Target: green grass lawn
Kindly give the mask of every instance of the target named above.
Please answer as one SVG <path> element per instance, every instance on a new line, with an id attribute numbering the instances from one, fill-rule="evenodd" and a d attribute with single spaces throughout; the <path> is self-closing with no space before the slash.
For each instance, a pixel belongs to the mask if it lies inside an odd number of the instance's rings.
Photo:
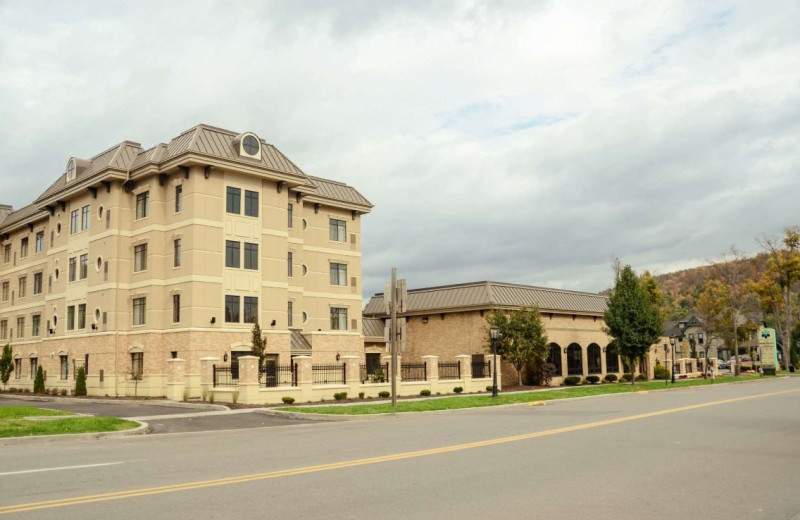
<path id="1" fill-rule="evenodd" d="M 71 415 L 67 412 L 25 406 L 13 407 L 0 407 L 0 438 L 40 435 L 50 435 L 80 433 L 90 433 L 116 431 L 129 429 L 137 427 L 138 423 L 131 421 L 107 417 L 75 417 L 71 418 L 36 421 L 27 420 L 23 417 L 38 416 L 50 416 Z"/>
<path id="2" fill-rule="evenodd" d="M 609 394 L 625 393 L 672 388 L 707 385 L 738 381 L 749 381 L 761 378 L 758 376 L 745 376 L 735 377 L 731 376 L 719 377 L 714 380 L 704 379 L 681 380 L 667 386 L 664 381 L 639 382 L 634 385 L 623 383 L 587 385 L 555 390 L 509 394 L 500 394 L 496 399 L 487 394 L 439 399 L 427 399 L 415 401 L 398 401 L 396 410 L 393 410 L 390 403 L 382 403 L 346 406 L 320 406 L 282 407 L 277 410 L 296 412 L 341 415 L 361 415 L 400 412 L 412 412 L 457 409 L 543 401 L 570 398 Z"/>

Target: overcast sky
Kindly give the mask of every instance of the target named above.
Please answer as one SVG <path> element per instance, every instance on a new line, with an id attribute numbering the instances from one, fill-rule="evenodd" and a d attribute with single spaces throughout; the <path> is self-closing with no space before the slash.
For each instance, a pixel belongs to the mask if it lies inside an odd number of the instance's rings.
<path id="1" fill-rule="evenodd" d="M 364 296 L 381 291 L 393 265 L 411 288 L 488 279 L 590 291 L 611 286 L 611 258 L 659 273 L 696 265 L 722 254 L 733 242 L 748 253 L 757 251 L 756 237 L 800 223 L 800 1 L 763 1 L 419 2 L 338 1 L 234 2 L 49 2 L 0 0 L 0 141 L 2 201 L 18 207 L 30 203 L 63 171 L 69 156 L 89 157 L 126 138 L 151 147 L 200 122 L 240 131 L 253 131 L 278 147 L 307 173 L 353 184 L 376 206 L 363 220 Z"/>

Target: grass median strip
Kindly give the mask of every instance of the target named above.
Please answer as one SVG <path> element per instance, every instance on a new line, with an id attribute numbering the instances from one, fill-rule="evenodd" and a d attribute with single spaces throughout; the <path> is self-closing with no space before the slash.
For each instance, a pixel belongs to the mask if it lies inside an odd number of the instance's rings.
<path id="1" fill-rule="evenodd" d="M 11 406 L 9 407 L 0 407 L 0 438 L 42 435 L 51 435 L 85 433 L 97 433 L 124 430 L 137 427 L 138 423 L 117 418 L 105 417 L 72 416 L 68 412 L 25 406 Z M 44 421 L 33 421 L 25 417 L 57 416 L 67 416 L 63 419 L 56 419 Z"/>
<path id="2" fill-rule="evenodd" d="M 562 389 L 499 395 L 496 399 L 487 394 L 456 397 L 407 401 L 398 401 L 396 410 L 393 410 L 390 403 L 382 403 L 344 406 L 320 406 L 282 407 L 277 410 L 299 413 L 310 413 L 334 415 L 365 415 L 397 412 L 402 413 L 456 409 L 523 403 L 529 403 L 561 399 L 599 395 L 638 392 L 663 389 L 668 386 L 662 381 L 653 381 L 649 382 L 639 382 L 634 385 L 622 383 L 580 386 Z M 676 381 L 674 385 L 670 383 L 667 388 L 680 388 L 738 381 L 760 380 L 760 376 L 725 376 L 712 379 L 697 379 Z"/>

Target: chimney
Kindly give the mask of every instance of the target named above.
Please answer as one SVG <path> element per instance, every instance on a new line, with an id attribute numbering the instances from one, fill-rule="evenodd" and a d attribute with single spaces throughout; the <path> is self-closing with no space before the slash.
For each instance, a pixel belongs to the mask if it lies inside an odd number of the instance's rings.
<path id="1" fill-rule="evenodd" d="M 6 218 L 13 210 L 13 209 L 12 205 L 0 204 L 0 223 L 2 223 Z"/>

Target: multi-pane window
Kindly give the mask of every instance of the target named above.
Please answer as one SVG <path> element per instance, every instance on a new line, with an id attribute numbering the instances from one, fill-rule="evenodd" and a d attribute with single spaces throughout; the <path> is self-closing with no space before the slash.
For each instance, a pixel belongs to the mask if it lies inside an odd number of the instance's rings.
<path id="1" fill-rule="evenodd" d="M 79 267 L 80 265 L 79 279 L 86 279 L 88 275 L 88 254 L 82 254 L 80 257 Z"/>
<path id="2" fill-rule="evenodd" d="M 134 272 L 143 271 L 147 269 L 147 244 L 141 244 L 134 247 Z"/>
<path id="3" fill-rule="evenodd" d="M 347 286 L 347 265 L 342 263 L 330 263 L 330 284 L 334 285 Z"/>
<path id="4" fill-rule="evenodd" d="M 287 326 L 292 328 L 293 324 L 293 301 L 289 300 L 287 303 Z"/>
<path id="5" fill-rule="evenodd" d="M 135 219 L 142 219 L 148 216 L 149 196 L 149 191 L 137 194 L 136 198 L 136 202 Z"/>
<path id="6" fill-rule="evenodd" d="M 0 339 L 7 339 L 8 333 L 8 324 L 7 320 L 1 320 L 0 323 Z"/>
<path id="7" fill-rule="evenodd" d="M 34 357 L 30 359 L 30 377 L 31 379 L 35 379 L 36 373 L 38 369 L 38 358 Z"/>
<path id="8" fill-rule="evenodd" d="M 232 187 L 227 187 L 226 196 L 226 213 L 238 214 L 237 215 L 241 213 L 241 189 Z"/>
<path id="9" fill-rule="evenodd" d="M 145 325 L 146 305 L 146 298 L 142 297 L 133 299 L 133 325 Z"/>
<path id="10" fill-rule="evenodd" d="M 240 261 L 240 243 L 236 241 L 226 241 L 226 248 L 225 265 L 226 267 L 239 268 L 241 264 Z"/>
<path id="11" fill-rule="evenodd" d="M 290 251 L 287 256 L 287 261 L 288 277 L 292 277 L 293 275 L 293 253 Z"/>
<path id="12" fill-rule="evenodd" d="M 35 238 L 35 252 L 38 253 L 43 252 L 44 248 L 44 231 L 40 231 L 36 233 Z"/>
<path id="13" fill-rule="evenodd" d="M 247 297 L 247 295 L 244 299 L 244 308 L 243 317 L 245 323 L 253 323 L 258 315 L 258 297 Z"/>
<path id="14" fill-rule="evenodd" d="M 76 209 L 71 211 L 70 218 L 70 234 L 74 234 L 78 232 L 78 227 L 79 211 L 80 210 Z"/>
<path id="15" fill-rule="evenodd" d="M 6 302 L 9 298 L 9 282 L 7 281 L 2 283 L 2 301 Z"/>
<path id="16" fill-rule="evenodd" d="M 86 304 L 79 304 L 77 308 L 77 329 L 86 329 Z"/>
<path id="17" fill-rule="evenodd" d="M 175 187 L 175 212 L 178 213 L 182 211 L 182 185 L 179 185 Z"/>
<path id="18" fill-rule="evenodd" d="M 67 318 L 66 329 L 69 331 L 74 330 L 75 322 L 75 306 L 67 306 Z"/>
<path id="19" fill-rule="evenodd" d="M 15 379 L 20 379 L 21 377 L 21 372 L 22 360 L 19 358 L 15 358 L 14 361 L 15 375 Z"/>
<path id="20" fill-rule="evenodd" d="M 9 263 L 11 260 L 11 244 L 5 244 L 4 246 L 3 255 L 3 259 L 4 263 Z"/>
<path id="21" fill-rule="evenodd" d="M 330 218 L 329 222 L 330 230 L 329 237 L 331 241 L 346 242 L 346 221 L 337 219 Z"/>
<path id="22" fill-rule="evenodd" d="M 33 315 L 32 318 L 32 336 L 36 337 L 40 336 L 41 316 L 39 315 Z"/>
<path id="23" fill-rule="evenodd" d="M 25 322 L 25 318 L 23 317 L 18 317 L 17 320 L 17 338 L 23 338 L 24 336 Z"/>
<path id="24" fill-rule="evenodd" d="M 258 270 L 258 244 L 252 243 L 244 243 L 244 269 Z"/>
<path id="25" fill-rule="evenodd" d="M 22 298 L 26 296 L 27 280 L 27 278 L 28 277 L 24 276 L 19 278 L 19 284 L 18 297 Z"/>
<path id="26" fill-rule="evenodd" d="M 238 323 L 240 320 L 240 296 L 226 295 L 225 298 L 225 321 L 231 323 Z"/>
<path id="27" fill-rule="evenodd" d="M 131 375 L 134 380 L 138 380 L 142 378 L 143 370 L 143 352 L 132 352 L 131 355 Z"/>
<path id="28" fill-rule="evenodd" d="M 60 380 L 67 380 L 69 375 L 68 355 L 60 355 Z"/>
<path id="29" fill-rule="evenodd" d="M 245 216 L 258 217 L 259 215 L 259 193 L 254 191 L 245 190 L 245 203 L 244 212 Z"/>
<path id="30" fill-rule="evenodd" d="M 43 273 L 40 272 L 33 275 L 33 293 L 34 295 L 42 293 Z"/>
<path id="31" fill-rule="evenodd" d="M 287 209 L 287 224 L 288 228 L 292 228 L 293 226 L 293 204 L 289 203 Z"/>
<path id="32" fill-rule="evenodd" d="M 174 267 L 181 267 L 181 239 L 174 239 L 173 243 L 174 255 L 174 264 L 173 262 Z"/>
<path id="33" fill-rule="evenodd" d="M 347 330 L 347 308 L 331 307 L 330 310 L 331 330 Z"/>
<path id="34" fill-rule="evenodd" d="M 28 237 L 26 237 L 21 239 L 20 248 L 20 258 L 25 258 L 28 254 Z"/>
<path id="35" fill-rule="evenodd" d="M 91 206 L 87 205 L 82 207 L 81 216 L 81 230 L 84 231 L 89 229 L 90 217 L 90 207 Z"/>
<path id="36" fill-rule="evenodd" d="M 173 323 L 180 323 L 180 294 L 173 294 L 172 298 L 173 306 L 173 317 L 172 319 Z"/>
<path id="37" fill-rule="evenodd" d="M 76 280 L 77 268 L 77 259 L 78 258 L 74 257 L 69 258 L 68 273 L 68 281 L 72 282 Z"/>

